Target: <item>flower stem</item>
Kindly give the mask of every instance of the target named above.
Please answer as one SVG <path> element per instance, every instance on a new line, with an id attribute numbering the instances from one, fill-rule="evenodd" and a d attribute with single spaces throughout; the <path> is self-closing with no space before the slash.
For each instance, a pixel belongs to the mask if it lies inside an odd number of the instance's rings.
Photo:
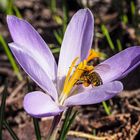
<path id="1" fill-rule="evenodd" d="M 58 127 L 56 127 L 53 131 L 49 138 L 49 139 L 46 140 L 56 140 L 58 129 Z"/>
<path id="2" fill-rule="evenodd" d="M 47 139 L 48 140 L 56 140 L 57 133 L 59 128 L 58 126 L 61 119 L 62 113 L 60 115 L 54 116 L 54 117 L 51 128 L 50 129 Z"/>
<path id="3" fill-rule="evenodd" d="M 68 108 L 67 112 L 66 110 L 65 118 L 62 125 L 60 133 L 59 139 L 62 140 L 62 138 L 63 138 L 65 134 L 65 130 L 67 127 L 68 122 L 71 114 L 72 112 L 73 107 L 69 107 L 71 108 Z"/>

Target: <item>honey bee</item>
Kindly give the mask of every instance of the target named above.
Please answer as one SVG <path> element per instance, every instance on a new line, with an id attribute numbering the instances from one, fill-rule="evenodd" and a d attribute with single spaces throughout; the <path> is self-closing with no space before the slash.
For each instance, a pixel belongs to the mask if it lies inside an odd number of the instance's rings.
<path id="1" fill-rule="evenodd" d="M 77 85 L 82 84 L 86 87 L 89 87 L 87 86 L 92 85 L 94 87 L 95 86 L 99 86 L 103 84 L 103 82 L 99 74 L 93 70 L 89 71 L 87 71 L 85 70 L 79 79 L 76 83 Z M 100 65 L 96 66 L 96 70 L 99 70 L 103 72 L 104 73 L 108 72 L 110 70 L 110 66 L 106 64 L 98 64 Z"/>
<path id="2" fill-rule="evenodd" d="M 94 71 L 90 71 L 89 73 L 89 71 L 85 71 L 85 73 L 84 71 L 80 78 L 77 82 L 76 84 L 82 84 L 86 87 L 90 85 L 95 86 L 99 86 L 103 84 L 102 80 L 98 73 Z"/>
<path id="3" fill-rule="evenodd" d="M 102 80 L 100 76 L 97 72 L 93 71 L 90 72 L 86 71 L 81 75 L 81 76 L 79 80 L 80 83 L 81 81 L 81 85 L 82 84 L 86 87 L 90 85 L 95 86 L 99 86 L 103 84 Z"/>
<path id="4" fill-rule="evenodd" d="M 95 57 L 95 58 L 89 61 L 88 64 L 89 65 L 95 66 L 99 64 L 100 63 L 100 59 L 97 57 Z"/>

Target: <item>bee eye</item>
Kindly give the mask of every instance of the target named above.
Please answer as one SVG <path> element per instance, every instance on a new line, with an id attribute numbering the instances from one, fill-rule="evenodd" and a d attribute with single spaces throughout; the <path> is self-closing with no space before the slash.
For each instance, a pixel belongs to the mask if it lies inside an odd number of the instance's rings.
<path id="1" fill-rule="evenodd" d="M 88 65 L 91 66 L 95 66 L 99 64 L 100 62 L 99 58 L 97 57 L 93 59 L 88 62 Z"/>

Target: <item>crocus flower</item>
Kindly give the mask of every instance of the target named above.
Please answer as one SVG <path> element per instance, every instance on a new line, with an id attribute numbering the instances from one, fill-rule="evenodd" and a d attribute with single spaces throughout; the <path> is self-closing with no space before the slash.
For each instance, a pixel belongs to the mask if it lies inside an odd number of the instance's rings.
<path id="1" fill-rule="evenodd" d="M 92 44 L 94 23 L 93 16 L 89 9 L 81 9 L 73 16 L 66 30 L 62 44 L 60 54 L 59 60 L 58 67 L 52 54 L 48 46 L 34 28 L 26 21 L 18 18 L 14 16 L 8 16 L 7 21 L 10 32 L 13 39 L 13 42 L 9 44 L 11 50 L 17 60 L 26 73 L 45 91 L 34 91 L 29 93 L 25 96 L 23 105 L 26 112 L 32 116 L 37 117 L 41 117 L 54 116 L 59 114 L 65 110 L 68 107 L 76 105 L 85 105 L 98 103 L 107 100 L 111 98 L 123 90 L 123 86 L 121 82 L 117 80 L 122 78 L 139 65 L 140 61 L 140 47 L 131 47 L 117 54 L 94 67 L 88 65 L 88 62 L 98 56 L 94 51 L 90 51 Z M 103 85 L 95 86 L 90 85 L 86 87 L 82 84 L 76 84 L 85 70 L 90 69 L 90 68 L 98 74 L 102 80 Z"/>

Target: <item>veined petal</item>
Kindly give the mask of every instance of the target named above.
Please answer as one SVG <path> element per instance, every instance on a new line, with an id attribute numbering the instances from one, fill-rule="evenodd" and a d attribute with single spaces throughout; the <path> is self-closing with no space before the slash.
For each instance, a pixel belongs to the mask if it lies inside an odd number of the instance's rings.
<path id="1" fill-rule="evenodd" d="M 30 115 L 34 117 L 40 118 L 43 117 L 53 116 L 57 115 L 63 111 L 63 108 L 59 107 L 52 99 L 50 96 L 40 91 L 33 91 L 35 92 L 31 92 L 27 94 L 24 98 L 24 100 L 23 105 L 26 112 Z"/>
<path id="2" fill-rule="evenodd" d="M 95 71 L 100 75 L 103 81 L 103 83 L 111 82 L 112 81 L 123 78 L 125 76 L 140 64 L 140 47 L 134 46 L 136 47 L 131 47 L 115 55 L 101 63 L 99 66 L 95 67 Z M 107 69 L 103 66 L 108 65 L 109 69 Z"/>
<path id="3" fill-rule="evenodd" d="M 66 30 L 62 44 L 59 58 L 58 73 L 58 84 L 60 84 L 61 86 L 62 82 L 61 80 L 64 76 L 65 77 L 72 62 L 76 57 L 79 57 L 79 61 L 83 61 L 88 55 L 92 45 L 93 33 L 93 27 L 94 25 L 93 16 L 90 10 L 88 9 L 81 9 L 73 16 Z"/>
<path id="4" fill-rule="evenodd" d="M 29 52 L 32 56 L 35 56 L 34 60 L 35 59 L 39 59 L 39 57 L 42 61 L 40 63 L 41 66 L 45 68 L 47 73 L 49 77 L 52 81 L 56 81 L 57 67 L 55 60 L 48 46 L 47 45 L 35 29 L 26 21 L 18 18 L 14 16 L 7 16 L 7 21 L 10 32 L 14 42 L 20 45 L 17 47 L 21 47 L 24 51 L 24 49 Z M 37 55 L 34 55 L 35 54 Z"/>
<path id="5" fill-rule="evenodd" d="M 92 88 L 94 87 L 86 88 L 88 89 L 78 94 L 71 96 L 65 100 L 64 104 L 65 106 L 82 105 L 94 104 L 99 103 L 103 101 L 107 100 L 111 98 L 123 90 L 123 86 L 121 82 L 117 81 L 113 81 L 115 82 L 108 83 L 97 87 Z"/>
<path id="6" fill-rule="evenodd" d="M 41 58 L 36 56 L 37 57 L 35 60 L 35 57 L 27 51 L 24 49 L 23 51 L 22 47 L 19 47 L 21 46 L 14 43 L 10 43 L 9 45 L 12 52 L 19 63 L 24 70 L 38 85 L 49 94 L 53 97 L 53 99 L 57 101 L 58 97 L 58 95 L 55 87 L 53 83 L 49 77 L 46 71 L 47 70 L 43 68 L 41 64 L 40 64 L 42 60 Z"/>

